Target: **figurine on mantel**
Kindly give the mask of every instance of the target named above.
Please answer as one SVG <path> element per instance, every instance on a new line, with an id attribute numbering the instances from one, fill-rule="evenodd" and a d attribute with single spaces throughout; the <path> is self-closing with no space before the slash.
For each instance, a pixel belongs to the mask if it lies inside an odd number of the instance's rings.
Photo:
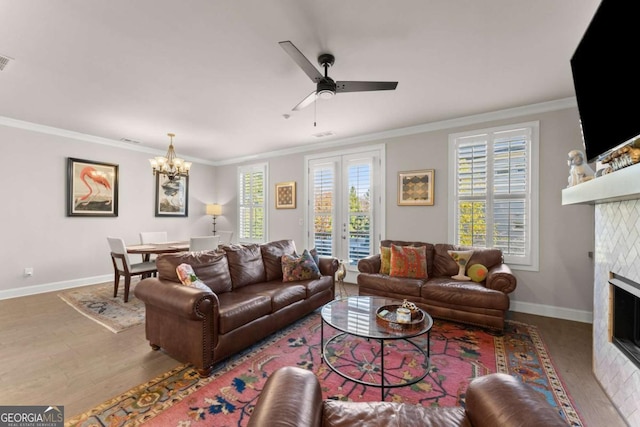
<path id="1" fill-rule="evenodd" d="M 570 171 L 568 179 L 568 188 L 594 178 L 594 172 L 588 164 L 586 163 L 584 153 L 579 150 L 571 150 L 568 154 L 568 160 L 567 162 L 570 167 Z"/>

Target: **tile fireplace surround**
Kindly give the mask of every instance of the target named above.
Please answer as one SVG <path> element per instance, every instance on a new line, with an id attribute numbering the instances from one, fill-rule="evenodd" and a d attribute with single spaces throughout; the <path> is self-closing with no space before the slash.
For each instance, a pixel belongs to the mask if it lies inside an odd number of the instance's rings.
<path id="1" fill-rule="evenodd" d="M 640 426 L 640 369 L 621 352 L 610 340 L 610 286 L 608 281 L 612 272 L 636 282 L 640 282 L 640 163 L 622 170 L 570 188 L 563 190 L 563 204 L 595 204 L 595 260 L 594 283 L 593 332 L 593 364 L 594 374 L 611 400 L 628 424 L 632 426 Z M 607 194 L 602 188 L 613 188 L 615 194 Z"/>

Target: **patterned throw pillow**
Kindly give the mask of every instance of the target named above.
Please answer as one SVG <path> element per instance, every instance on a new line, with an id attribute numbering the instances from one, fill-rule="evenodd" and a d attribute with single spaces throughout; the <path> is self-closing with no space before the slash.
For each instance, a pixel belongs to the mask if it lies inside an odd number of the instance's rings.
<path id="1" fill-rule="evenodd" d="M 381 246 L 380 249 L 380 254 L 381 264 L 379 273 L 381 274 L 388 275 L 390 274 L 390 268 L 391 248 Z"/>
<path id="2" fill-rule="evenodd" d="M 204 290 L 210 291 L 211 289 L 203 282 L 198 278 L 194 271 L 192 266 L 186 263 L 182 263 L 176 267 L 176 272 L 182 284 L 186 286 L 191 286 L 199 289 Z"/>
<path id="3" fill-rule="evenodd" d="M 426 246 L 415 247 L 409 246 L 397 246 L 392 244 L 390 250 L 391 254 L 390 259 L 390 276 L 412 278 L 416 278 L 427 279 L 427 274 L 426 251 Z"/>
<path id="4" fill-rule="evenodd" d="M 309 252 L 314 261 L 319 268 L 319 256 L 317 251 L 316 248 L 312 248 Z"/>
<path id="5" fill-rule="evenodd" d="M 282 260 L 283 282 L 317 279 L 321 277 L 320 270 L 307 249 L 305 249 L 302 254 L 298 257 L 286 254 L 282 256 Z"/>

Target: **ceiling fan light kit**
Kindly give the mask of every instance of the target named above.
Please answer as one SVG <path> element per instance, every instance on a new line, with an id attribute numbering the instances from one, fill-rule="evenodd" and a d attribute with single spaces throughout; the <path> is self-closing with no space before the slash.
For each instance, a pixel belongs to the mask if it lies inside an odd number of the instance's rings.
<path id="1" fill-rule="evenodd" d="M 385 90 L 395 90 L 399 82 L 352 81 L 335 81 L 328 76 L 328 68 L 332 66 L 335 62 L 335 58 L 332 54 L 324 53 L 318 56 L 318 64 L 324 68 L 324 75 L 322 75 L 314 65 L 289 41 L 283 41 L 278 43 L 294 61 L 316 85 L 316 90 L 309 95 L 293 108 L 293 111 L 297 111 L 309 105 L 318 98 L 323 99 L 331 99 L 336 93 L 347 92 L 374 91 Z"/>

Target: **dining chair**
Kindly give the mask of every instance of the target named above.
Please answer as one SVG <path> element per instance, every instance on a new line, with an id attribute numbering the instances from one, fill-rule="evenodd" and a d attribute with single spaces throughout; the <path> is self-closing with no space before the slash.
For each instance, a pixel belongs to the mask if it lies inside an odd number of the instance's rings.
<path id="1" fill-rule="evenodd" d="M 231 242 L 233 235 L 233 231 L 217 231 L 217 235 L 221 237 L 220 238 L 219 244 L 222 245 L 227 245 L 231 244 Z"/>
<path id="2" fill-rule="evenodd" d="M 131 278 L 133 276 L 139 275 L 143 278 L 157 272 L 157 268 L 155 262 L 151 261 L 131 264 L 126 250 L 126 246 L 122 238 L 107 237 L 108 242 L 111 250 L 111 256 L 114 269 L 114 298 L 117 296 L 121 274 L 124 278 L 125 284 L 124 303 L 128 302 L 129 293 Z"/>
<path id="3" fill-rule="evenodd" d="M 189 250 L 192 252 L 198 251 L 213 250 L 217 250 L 220 239 L 220 236 L 204 236 L 200 237 L 190 237 L 190 246 Z"/>

